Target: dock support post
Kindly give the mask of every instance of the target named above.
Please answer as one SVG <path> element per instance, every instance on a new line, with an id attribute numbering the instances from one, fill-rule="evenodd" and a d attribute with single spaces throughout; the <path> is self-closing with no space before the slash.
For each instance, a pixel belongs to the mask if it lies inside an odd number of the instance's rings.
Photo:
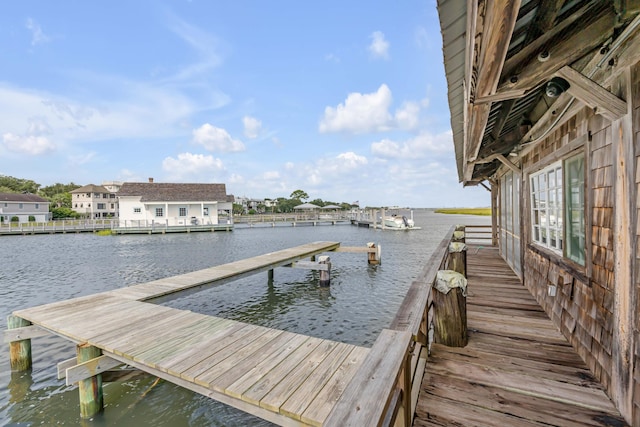
<path id="1" fill-rule="evenodd" d="M 455 271 L 461 274 L 465 277 L 467 277 L 467 258 L 466 254 L 467 250 L 467 247 L 465 243 L 457 242 L 453 242 L 449 244 L 448 252 L 447 269 Z"/>
<path id="2" fill-rule="evenodd" d="M 273 281 L 274 277 L 274 269 L 269 269 L 268 272 L 268 279 L 271 283 Z"/>
<path id="3" fill-rule="evenodd" d="M 325 287 L 330 286 L 331 264 L 330 257 L 325 255 L 318 257 L 318 264 L 326 264 L 328 268 L 325 270 L 320 270 L 320 277 L 319 284 L 321 287 Z"/>
<path id="4" fill-rule="evenodd" d="M 32 366 L 31 339 L 24 339 L 26 340 L 15 341 L 10 343 L 10 364 L 12 372 L 28 371 Z M 14 329 L 31 325 L 31 322 L 16 316 L 10 315 L 7 318 L 7 329 Z"/>
<path id="5" fill-rule="evenodd" d="M 452 242 L 458 242 L 465 243 L 465 231 L 457 230 L 453 232 Z"/>
<path id="6" fill-rule="evenodd" d="M 433 293 L 435 342 L 441 344 L 451 347 L 464 347 L 468 344 L 467 327 L 466 300 L 466 291 L 467 281 L 465 277 L 461 274 L 451 270 L 441 270 L 437 272 L 434 284 L 435 291 Z"/>
<path id="7" fill-rule="evenodd" d="M 370 243 L 367 243 L 367 248 L 374 248 L 377 250 L 374 252 L 368 252 L 368 264 L 371 265 L 376 265 L 380 264 L 381 260 L 381 246 L 376 246 L 376 244 L 372 242 L 368 242 Z"/>
<path id="8" fill-rule="evenodd" d="M 103 410 L 103 401 L 102 378 L 101 373 L 90 378 L 79 381 L 79 397 L 81 418 L 90 418 L 97 414 Z M 85 343 L 77 345 L 77 358 L 78 364 L 85 362 L 100 356 L 102 353 L 100 349 Z"/>

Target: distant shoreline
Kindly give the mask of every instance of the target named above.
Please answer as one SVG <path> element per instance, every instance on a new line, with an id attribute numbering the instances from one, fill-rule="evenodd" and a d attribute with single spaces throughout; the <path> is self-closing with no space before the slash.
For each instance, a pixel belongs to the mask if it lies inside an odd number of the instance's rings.
<path id="1" fill-rule="evenodd" d="M 491 216 L 491 208 L 487 207 L 488 208 L 440 208 L 433 210 L 437 213 L 450 214 L 463 214 L 468 215 Z"/>

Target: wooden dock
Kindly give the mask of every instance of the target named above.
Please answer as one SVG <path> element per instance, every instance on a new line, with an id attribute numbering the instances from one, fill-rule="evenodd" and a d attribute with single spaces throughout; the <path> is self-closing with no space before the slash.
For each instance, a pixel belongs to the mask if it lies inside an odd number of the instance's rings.
<path id="1" fill-rule="evenodd" d="M 370 350 L 363 347 L 287 332 L 153 304 L 148 302 L 212 285 L 230 279 L 285 265 L 328 251 L 339 250 L 340 244 L 335 242 L 316 242 L 207 269 L 102 293 L 15 311 L 12 315 L 37 326 L 6 331 L 23 340 L 34 331 L 51 332 L 82 346 L 101 349 L 102 356 L 80 365 L 75 359 L 59 363 L 59 370 L 70 385 L 122 363 L 142 370 L 181 386 L 280 425 L 322 425 L 340 398 L 347 385 L 364 362 Z M 390 332 L 391 339 L 398 334 Z"/>
<path id="2" fill-rule="evenodd" d="M 627 425 L 605 393 L 603 388 L 593 377 L 587 367 L 564 337 L 554 326 L 535 300 L 499 255 L 496 247 L 470 247 L 468 257 L 468 286 L 467 309 L 469 341 L 465 348 L 454 348 L 433 344 L 424 375 L 413 426 L 576 426 L 623 426 Z"/>

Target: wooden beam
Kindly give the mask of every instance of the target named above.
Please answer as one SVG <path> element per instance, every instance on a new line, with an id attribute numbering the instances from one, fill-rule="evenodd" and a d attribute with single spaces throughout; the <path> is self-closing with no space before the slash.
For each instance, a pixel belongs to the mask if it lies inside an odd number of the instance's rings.
<path id="1" fill-rule="evenodd" d="M 540 52 L 549 42 L 563 32 L 594 7 L 594 1 L 574 13 L 565 19 L 556 26 L 544 33 L 507 60 L 505 62 L 503 69 L 503 74 L 508 80 L 514 73 L 518 73 L 522 68 L 532 57 L 537 56 Z"/>
<path id="2" fill-rule="evenodd" d="M 317 262 L 305 261 L 300 261 L 287 265 L 292 268 L 296 268 L 314 270 L 327 270 L 329 269 L 329 265 L 325 264 L 321 264 Z"/>
<path id="3" fill-rule="evenodd" d="M 595 109 L 597 113 L 601 114 L 613 122 L 627 113 L 627 103 L 614 95 L 604 88 L 569 66 L 566 66 L 557 71 L 556 75 L 563 78 L 568 81 L 571 85 L 567 92 L 590 107 Z"/>
<path id="4" fill-rule="evenodd" d="M 589 52 L 603 45 L 605 41 L 613 35 L 615 16 L 611 8 L 607 8 L 599 17 L 590 23 L 580 31 L 575 32 L 571 36 L 557 40 L 548 51 L 549 59 L 544 62 L 538 61 L 537 56 L 530 57 L 516 66 L 522 70 L 514 81 L 510 75 L 506 74 L 497 90 L 498 94 L 506 91 L 523 90 L 528 91 L 536 88 L 562 67 L 569 65 L 581 58 Z"/>
<path id="5" fill-rule="evenodd" d="M 3 331 L 3 342 L 8 343 L 44 336 L 50 335 L 50 332 L 35 325 L 32 325 Z"/>
<path id="6" fill-rule="evenodd" d="M 494 94 L 481 97 L 475 98 L 474 105 L 478 105 L 480 104 L 498 102 L 521 97 L 525 95 L 526 91 L 522 89 L 519 89 L 511 91 L 506 91 L 499 93 Z"/>
<path id="7" fill-rule="evenodd" d="M 121 362 L 104 355 L 102 355 L 71 367 L 66 368 L 65 373 L 66 381 L 66 385 L 72 385 L 80 381 L 88 379 L 96 375 L 116 367 L 123 364 Z"/>
<path id="8" fill-rule="evenodd" d="M 474 52 L 476 52 L 473 74 L 470 79 L 476 86 L 472 85 L 470 99 L 471 103 L 476 98 L 486 97 L 495 93 L 500 77 L 520 5 L 521 0 L 496 0 L 489 2 L 483 3 L 484 7 L 478 10 L 476 18 L 476 27 Z M 467 136 L 464 153 L 464 160 L 468 162 L 476 159 L 482 140 L 491 105 L 487 103 L 477 105 L 473 105 L 469 116 Z M 471 179 L 473 171 L 473 165 L 466 164 L 464 174 L 465 180 Z"/>
<path id="9" fill-rule="evenodd" d="M 521 173 L 521 170 L 514 164 L 506 158 L 501 154 L 497 153 L 499 154 L 496 154 L 496 158 L 502 163 L 514 172 L 514 173 L 519 174 Z"/>

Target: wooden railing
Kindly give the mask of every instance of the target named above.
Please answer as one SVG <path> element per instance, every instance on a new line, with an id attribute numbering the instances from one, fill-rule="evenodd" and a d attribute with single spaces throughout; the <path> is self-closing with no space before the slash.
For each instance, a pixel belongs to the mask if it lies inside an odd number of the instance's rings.
<path id="1" fill-rule="evenodd" d="M 452 227 L 435 250 L 419 275 L 412 283 L 389 329 L 383 330 L 375 342 L 364 363 L 347 387 L 340 400 L 324 423 L 328 426 L 411 426 L 430 346 L 433 340 L 433 323 L 435 314 L 433 303 L 432 286 L 439 270 L 447 269 L 449 258 L 449 245 L 456 227 Z"/>
<path id="2" fill-rule="evenodd" d="M 491 225 L 465 225 L 465 232 L 466 242 L 471 243 L 484 245 L 491 246 L 497 246 L 497 235 L 495 236 Z"/>

